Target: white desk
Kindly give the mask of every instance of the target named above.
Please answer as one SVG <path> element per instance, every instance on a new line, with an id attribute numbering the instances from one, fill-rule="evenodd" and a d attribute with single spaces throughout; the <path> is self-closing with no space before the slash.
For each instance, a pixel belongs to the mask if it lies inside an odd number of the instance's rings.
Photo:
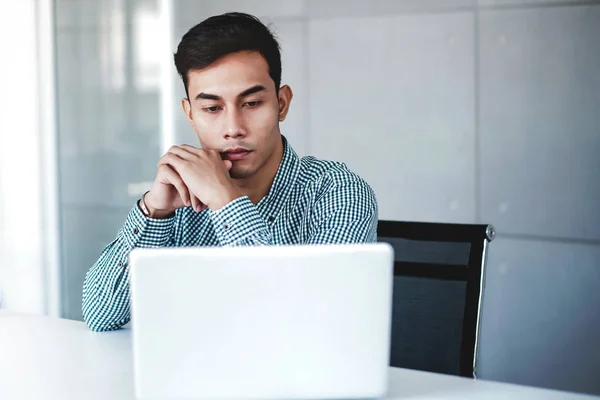
<path id="1" fill-rule="evenodd" d="M 135 398 L 133 384 L 131 344 L 129 330 L 101 333 L 95 333 L 88 330 L 84 323 L 47 317 L 30 316 L 0 311 L 0 400 L 23 399 L 50 399 L 54 400 L 89 399 L 131 400 Z M 536 399 L 544 400 L 565 399 L 571 400 L 600 399 L 596 397 L 469 379 L 410 370 L 391 368 L 390 373 L 389 394 L 387 399 Z"/>

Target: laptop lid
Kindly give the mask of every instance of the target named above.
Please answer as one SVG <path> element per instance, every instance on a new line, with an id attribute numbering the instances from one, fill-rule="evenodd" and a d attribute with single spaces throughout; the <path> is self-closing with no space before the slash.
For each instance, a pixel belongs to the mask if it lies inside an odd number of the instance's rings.
<path id="1" fill-rule="evenodd" d="M 334 398 L 369 398 L 382 396 L 386 392 L 389 357 L 391 308 L 393 273 L 393 250 L 388 244 L 343 245 L 134 249 L 130 254 L 132 325 L 135 386 L 137 396 L 141 398 L 201 398 L 210 399 L 237 398 L 285 399 Z"/>

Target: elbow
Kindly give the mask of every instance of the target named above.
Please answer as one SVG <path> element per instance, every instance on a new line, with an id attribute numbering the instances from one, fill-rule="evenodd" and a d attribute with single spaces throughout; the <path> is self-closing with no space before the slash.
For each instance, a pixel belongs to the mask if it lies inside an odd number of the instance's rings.
<path id="1" fill-rule="evenodd" d="M 100 297 L 96 295 L 98 293 L 90 292 L 89 288 L 84 287 L 82 303 L 82 311 L 83 319 L 89 329 L 95 332 L 102 332 L 118 330 L 129 321 L 129 314 L 128 312 L 121 316 L 110 302 L 100 301 Z"/>
<path id="2" fill-rule="evenodd" d="M 86 324 L 91 331 L 96 332 L 104 332 L 117 330 L 121 328 L 121 326 L 116 324 L 109 324 L 103 323 L 99 321 L 95 321 L 85 320 Z"/>
<path id="3" fill-rule="evenodd" d="M 82 308 L 83 319 L 89 329 L 95 332 L 101 332 L 110 330 L 110 324 L 106 322 L 103 318 L 101 318 L 96 307 L 102 307 L 98 304 L 95 304 L 90 307 L 90 303 L 86 301 L 85 295 Z"/>
<path id="4" fill-rule="evenodd" d="M 121 319 L 116 321 L 111 318 L 103 312 L 103 308 L 101 307 L 95 309 L 91 309 L 84 306 L 83 311 L 83 319 L 87 326 L 91 331 L 98 332 L 114 331 L 122 328 L 122 326 L 129 322 L 129 318 L 127 317 Z"/>
<path id="5" fill-rule="evenodd" d="M 85 321 L 87 326 L 91 331 L 96 332 L 103 332 L 111 330 L 108 326 L 98 322 L 95 322 L 84 317 L 84 321 Z"/>

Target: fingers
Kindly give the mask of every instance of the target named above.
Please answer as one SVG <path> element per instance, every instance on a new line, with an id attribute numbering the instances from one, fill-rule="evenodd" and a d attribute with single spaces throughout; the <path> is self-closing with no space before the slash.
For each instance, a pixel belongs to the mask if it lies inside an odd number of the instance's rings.
<path id="1" fill-rule="evenodd" d="M 200 201 L 195 195 L 191 195 L 191 205 L 194 210 L 195 211 L 199 211 L 200 206 L 201 202 Z"/>
<path id="2" fill-rule="evenodd" d="M 165 165 L 171 166 L 175 171 L 181 170 L 184 166 L 187 161 L 174 153 L 168 152 L 158 161 L 158 166 Z"/>
<path id="3" fill-rule="evenodd" d="M 209 156 L 222 159 L 222 155 L 217 150 L 211 149 L 203 149 L 197 148 L 193 146 L 184 144 L 178 146 L 173 146 L 172 149 L 174 150 L 174 154 L 178 154 L 179 155 L 182 150 L 188 153 L 193 156 L 200 157 L 204 155 L 209 155 Z M 176 147 L 179 149 L 174 149 Z"/>
<path id="4" fill-rule="evenodd" d="M 199 154 L 197 152 L 199 149 L 194 148 L 193 146 L 185 145 L 179 146 L 172 146 L 169 150 L 167 154 L 173 154 L 184 160 L 193 161 L 197 158 Z"/>
<path id="5" fill-rule="evenodd" d="M 192 183 L 193 179 L 193 174 L 198 172 L 198 167 L 207 161 L 201 150 L 188 145 L 172 146 L 169 150 L 158 162 L 159 168 L 165 168 L 164 176 L 166 180 L 176 188 L 183 202 L 186 206 L 190 206 L 197 212 L 208 209 L 208 205 L 204 204 L 188 187 L 188 183 Z M 215 155 L 219 154 L 215 151 L 213 151 Z M 191 180 L 189 182 L 183 178 Z"/>
<path id="6" fill-rule="evenodd" d="M 181 198 L 186 206 L 192 206 L 196 212 L 208 209 L 209 199 L 205 199 L 208 204 L 203 203 L 197 195 L 204 195 L 208 188 L 215 186 L 224 185 L 228 184 L 229 174 L 227 173 L 232 167 L 232 162 L 229 160 L 222 160 L 217 150 L 207 150 L 199 149 L 189 145 L 181 145 L 179 146 L 172 146 L 166 154 L 159 160 L 159 167 L 164 165 L 169 167 L 169 178 L 174 180 L 173 184 L 176 188 L 178 192 L 182 193 Z M 177 175 L 177 179 L 172 175 Z M 175 185 L 176 181 L 179 186 Z"/>
<path id="7" fill-rule="evenodd" d="M 202 149 L 186 144 L 183 144 L 178 146 L 174 146 L 171 148 L 176 147 L 178 147 L 192 154 L 197 155 L 201 152 L 202 152 Z"/>
<path id="8" fill-rule="evenodd" d="M 195 211 L 201 211 L 204 205 L 189 189 L 187 185 L 181 176 L 185 174 L 186 168 L 192 160 L 187 160 L 182 157 L 190 158 L 195 156 L 176 146 L 173 146 L 159 161 L 159 167 L 168 168 L 168 172 L 166 172 L 169 182 L 173 184 L 177 190 L 183 202 L 187 206 L 192 206 Z"/>
<path id="9" fill-rule="evenodd" d="M 200 201 L 197 197 L 190 192 L 182 178 L 179 175 L 170 165 L 164 165 L 160 167 L 163 168 L 163 173 L 168 183 L 174 186 L 179 194 L 182 201 L 184 205 L 188 206 L 192 206 L 194 210 L 198 212 L 208 208 L 205 204 Z"/>
<path id="10" fill-rule="evenodd" d="M 184 144 L 177 146 L 172 146 L 169 150 L 167 154 L 172 154 L 180 158 L 180 159 L 194 162 L 199 158 L 205 158 L 206 156 L 222 159 L 221 154 L 216 150 L 210 150 L 200 149 L 190 145 Z"/>
<path id="11" fill-rule="evenodd" d="M 191 204 L 194 211 L 199 212 L 208 209 L 208 206 L 200 201 L 197 197 L 192 194 L 191 195 Z"/>
<path id="12" fill-rule="evenodd" d="M 183 203 L 187 206 L 191 205 L 190 193 L 187 187 L 182 179 L 179 175 L 171 166 L 167 164 L 163 164 L 158 168 L 162 168 L 163 175 L 167 181 L 166 183 L 169 183 L 175 187 L 181 198 Z"/>

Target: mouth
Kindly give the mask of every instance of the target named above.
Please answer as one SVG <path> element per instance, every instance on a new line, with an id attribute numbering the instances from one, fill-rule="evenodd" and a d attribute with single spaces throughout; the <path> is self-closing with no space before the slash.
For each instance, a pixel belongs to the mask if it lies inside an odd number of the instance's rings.
<path id="1" fill-rule="evenodd" d="M 235 148 L 224 151 L 221 154 L 222 159 L 227 160 L 234 161 L 243 159 L 251 153 L 251 151 L 243 148 Z"/>

